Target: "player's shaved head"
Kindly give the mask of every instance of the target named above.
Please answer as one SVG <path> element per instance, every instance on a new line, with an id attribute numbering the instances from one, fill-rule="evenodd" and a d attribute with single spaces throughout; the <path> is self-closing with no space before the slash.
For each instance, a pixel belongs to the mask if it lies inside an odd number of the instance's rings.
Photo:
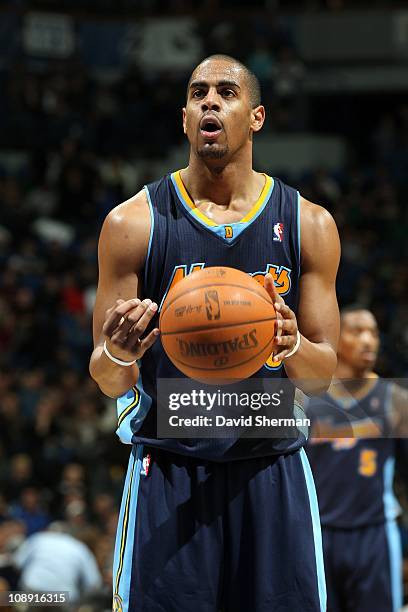
<path id="1" fill-rule="evenodd" d="M 374 315 L 373 314 L 366 306 L 359 304 L 352 304 L 341 308 L 340 313 L 340 319 L 342 323 L 346 317 L 350 314 L 355 313 L 367 313 L 373 317 L 375 319 Z"/>
<path id="2" fill-rule="evenodd" d="M 255 74 L 246 66 L 240 61 L 230 56 L 222 54 L 214 54 L 207 57 L 195 67 L 188 82 L 187 91 L 188 92 L 192 81 L 198 68 L 207 62 L 216 61 L 220 61 L 232 64 L 238 68 L 243 72 L 248 89 L 250 102 L 252 108 L 255 108 L 261 104 L 261 89 L 259 81 Z"/>
<path id="3" fill-rule="evenodd" d="M 355 304 L 344 308 L 340 311 L 341 319 L 341 330 L 338 347 L 338 363 L 347 366 L 351 377 L 357 378 L 372 370 L 375 364 L 379 348 L 379 334 L 377 322 L 372 312 L 362 305 Z"/>

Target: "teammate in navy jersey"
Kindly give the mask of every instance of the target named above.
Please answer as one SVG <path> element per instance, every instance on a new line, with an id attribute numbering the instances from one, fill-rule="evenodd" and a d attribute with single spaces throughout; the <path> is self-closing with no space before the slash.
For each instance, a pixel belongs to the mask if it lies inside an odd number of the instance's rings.
<path id="1" fill-rule="evenodd" d="M 401 571 L 401 549 L 398 529 L 395 520 L 399 513 L 399 505 L 393 493 L 393 479 L 395 456 L 402 441 L 391 436 L 406 436 L 408 429 L 408 393 L 393 383 L 381 380 L 373 371 L 379 348 L 379 335 L 376 320 L 370 311 L 356 307 L 350 307 L 341 312 L 341 331 L 338 350 L 338 364 L 334 381 L 326 394 L 312 399 L 307 407 L 307 413 L 312 422 L 311 436 L 307 448 L 317 489 L 322 528 L 329 612 L 396 612 L 402 606 Z"/>
<path id="2" fill-rule="evenodd" d="M 284 377 L 303 380 L 303 391 L 326 390 L 334 372 L 339 322 L 335 286 L 340 244 L 333 219 L 324 209 L 303 199 L 293 188 L 252 169 L 252 136 L 262 128 L 265 116 L 257 80 L 240 62 L 225 56 L 211 56 L 196 67 L 188 83 L 187 100 L 183 113 L 183 129 L 190 143 L 189 166 L 149 185 L 109 214 L 102 229 L 99 246 L 100 274 L 94 316 L 95 347 L 89 369 L 103 392 L 118 399 L 118 433 L 122 441 L 133 444 L 119 518 L 114 564 L 114 609 L 135 612 L 299 612 L 325 611 L 325 590 L 317 500 L 304 449 L 305 433 L 300 430 L 280 439 L 239 439 L 157 440 L 156 419 L 156 379 L 182 376 L 165 355 L 158 337 L 158 311 L 170 287 L 187 273 L 205 266 L 224 265 L 239 268 L 263 281 L 279 313 L 279 334 L 273 354 L 255 376 L 259 378 Z"/>

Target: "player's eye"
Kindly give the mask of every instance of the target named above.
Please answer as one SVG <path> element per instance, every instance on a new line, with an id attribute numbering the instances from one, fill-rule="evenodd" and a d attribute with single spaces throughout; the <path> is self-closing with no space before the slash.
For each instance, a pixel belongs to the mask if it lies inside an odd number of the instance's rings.
<path id="1" fill-rule="evenodd" d="M 223 97 L 227 97 L 227 98 L 236 96 L 235 95 L 235 92 L 231 89 L 226 89 L 222 91 L 222 93 Z"/>
<path id="2" fill-rule="evenodd" d="M 199 98 L 203 96 L 204 95 L 204 91 L 201 89 L 197 89 L 192 92 L 192 98 Z"/>

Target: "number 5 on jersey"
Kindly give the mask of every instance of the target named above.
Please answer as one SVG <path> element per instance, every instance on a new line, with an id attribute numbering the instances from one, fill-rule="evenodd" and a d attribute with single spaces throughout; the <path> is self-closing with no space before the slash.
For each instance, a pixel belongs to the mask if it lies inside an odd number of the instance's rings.
<path id="1" fill-rule="evenodd" d="M 360 451 L 359 464 L 359 468 L 358 470 L 359 474 L 365 477 L 371 477 L 376 474 L 377 468 L 377 451 L 370 449 L 363 449 Z"/>

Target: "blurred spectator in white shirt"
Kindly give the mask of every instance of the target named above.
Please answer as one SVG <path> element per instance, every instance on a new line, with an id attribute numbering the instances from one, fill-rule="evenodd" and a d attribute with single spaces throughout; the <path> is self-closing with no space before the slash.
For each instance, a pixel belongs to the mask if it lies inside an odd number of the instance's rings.
<path id="1" fill-rule="evenodd" d="M 15 554 L 15 562 L 21 573 L 19 588 L 23 590 L 39 592 L 58 590 L 69 592 L 69 603 L 78 602 L 84 596 L 101 588 L 102 580 L 94 555 L 87 546 L 67 533 L 63 532 L 65 526 L 61 523 L 53 523 L 48 530 L 36 534 L 25 540 Z"/>

